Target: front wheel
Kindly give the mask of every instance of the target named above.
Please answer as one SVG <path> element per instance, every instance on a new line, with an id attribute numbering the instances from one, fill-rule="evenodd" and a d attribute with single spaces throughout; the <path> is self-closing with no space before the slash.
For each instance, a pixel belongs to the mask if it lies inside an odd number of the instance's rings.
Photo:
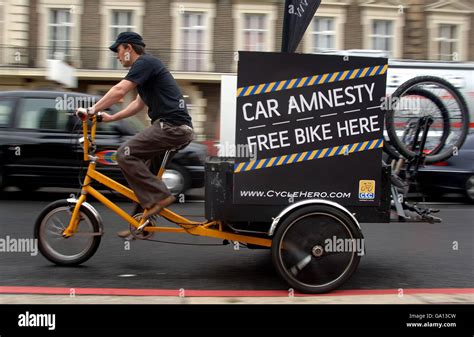
<path id="1" fill-rule="evenodd" d="M 313 205 L 298 209 L 284 219 L 278 228 L 272 242 L 272 260 L 279 275 L 292 287 L 304 293 L 323 293 L 331 291 L 342 285 L 355 271 L 364 252 L 363 239 L 361 232 L 356 223 L 349 215 L 333 207 L 325 205 Z"/>
<path id="2" fill-rule="evenodd" d="M 79 214 L 79 222 L 77 232 L 72 236 L 66 239 L 61 235 L 68 225 L 74 209 L 75 204 L 72 204 L 65 200 L 61 200 L 48 205 L 39 216 L 35 224 L 34 235 L 38 242 L 39 249 L 43 256 L 50 261 L 58 265 L 69 266 L 78 265 L 86 261 L 93 256 L 100 244 L 102 232 L 97 218 L 86 207 L 81 207 Z"/>

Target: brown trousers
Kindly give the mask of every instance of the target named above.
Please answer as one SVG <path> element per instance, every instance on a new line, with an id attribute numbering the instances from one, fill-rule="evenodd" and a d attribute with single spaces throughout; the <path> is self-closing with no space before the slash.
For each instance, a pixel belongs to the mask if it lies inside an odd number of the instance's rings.
<path id="1" fill-rule="evenodd" d="M 156 162 L 156 158 L 163 158 L 164 153 L 168 150 L 178 150 L 183 148 L 189 144 L 193 139 L 193 129 L 185 125 L 179 126 L 174 126 L 157 120 L 149 127 L 143 130 L 121 146 L 119 148 L 117 152 L 117 161 L 130 187 L 135 193 L 141 205 L 144 209 L 150 208 L 160 201 L 171 195 L 164 182 L 156 177 L 156 173 L 152 172 L 149 167 L 150 162 Z"/>

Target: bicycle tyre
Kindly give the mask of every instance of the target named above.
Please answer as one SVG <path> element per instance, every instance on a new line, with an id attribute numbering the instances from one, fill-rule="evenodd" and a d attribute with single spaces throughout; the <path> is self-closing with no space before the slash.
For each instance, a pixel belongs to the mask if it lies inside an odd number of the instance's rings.
<path id="1" fill-rule="evenodd" d="M 364 246 L 361 252 L 351 251 L 331 252 L 328 248 L 328 241 L 336 238 L 343 240 L 349 240 L 353 243 L 358 241 L 363 243 L 363 236 L 356 223 L 348 215 L 333 207 L 325 205 L 310 205 L 295 210 L 281 221 L 272 240 L 271 252 L 273 265 L 280 277 L 296 290 L 305 293 L 326 293 L 339 287 L 348 280 L 357 268 L 364 251 Z M 320 254 L 316 254 L 315 248 L 319 250 Z"/>
<path id="2" fill-rule="evenodd" d="M 450 129 L 449 118 L 449 114 L 445 106 L 441 100 L 436 95 L 429 91 L 421 88 L 411 88 L 405 95 L 412 95 L 421 96 L 431 101 L 439 110 L 441 114 L 443 121 L 443 130 L 442 135 L 440 140 L 440 144 L 444 144 L 449 135 Z M 390 142 L 390 138 L 385 139 L 383 147 L 384 152 L 391 158 L 397 160 L 403 157 Z M 430 155 L 434 155 L 440 152 L 443 146 L 439 146 L 430 152 Z"/>
<path id="3" fill-rule="evenodd" d="M 427 154 L 425 158 L 425 163 L 434 163 L 445 160 L 453 155 L 454 151 L 462 146 L 469 130 L 469 116 L 467 106 L 465 100 L 456 88 L 447 81 L 441 78 L 432 76 L 419 76 L 405 82 L 396 90 L 392 96 L 392 99 L 402 97 L 411 90 L 417 89 L 416 86 L 423 84 L 434 84 L 442 87 L 450 94 L 459 106 L 461 121 L 459 128 L 460 128 L 460 134 L 453 144 L 445 145 L 435 154 Z M 416 153 L 408 148 L 406 144 L 401 141 L 396 132 L 393 109 L 389 109 L 387 112 L 386 121 L 386 127 L 390 140 L 391 145 L 404 157 L 409 160 L 413 159 L 415 157 Z M 443 102 L 443 105 L 449 117 L 449 110 Z"/>
<path id="4" fill-rule="evenodd" d="M 72 212 L 74 205 L 65 200 L 60 200 L 50 204 L 41 212 L 36 221 L 34 231 L 34 236 L 38 241 L 38 247 L 41 253 L 45 258 L 54 263 L 61 266 L 73 266 L 78 265 L 88 260 L 94 255 L 97 250 L 101 240 L 101 229 L 97 219 L 88 208 L 81 207 L 80 212 L 82 219 L 79 225 L 80 230 L 83 221 L 86 221 L 92 231 L 85 233 L 86 240 L 85 248 L 78 253 L 72 254 L 68 253 L 69 245 L 73 243 L 75 238 L 82 239 L 77 235 L 67 238 L 62 237 L 62 229 L 65 227 L 60 228 L 52 220 L 53 226 L 48 226 L 48 221 L 56 214 L 63 211 Z M 47 231 L 54 235 L 52 240 L 47 240 Z M 63 242 L 65 244 L 65 253 L 59 251 Z M 62 226 L 67 226 L 66 221 L 64 221 Z M 66 218 L 66 214 L 64 214 L 64 219 Z"/>

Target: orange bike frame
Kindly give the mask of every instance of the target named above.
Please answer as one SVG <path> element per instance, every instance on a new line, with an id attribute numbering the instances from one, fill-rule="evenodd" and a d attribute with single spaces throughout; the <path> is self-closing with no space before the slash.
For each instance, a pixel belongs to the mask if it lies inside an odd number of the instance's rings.
<path id="1" fill-rule="evenodd" d="M 138 228 L 145 224 L 146 219 L 137 220 L 131 216 L 90 185 L 95 181 L 117 192 L 135 202 L 139 203 L 138 199 L 133 191 L 112 179 L 97 171 L 95 157 L 89 155 L 88 124 L 87 118 L 83 120 L 84 154 L 84 160 L 89 162 L 87 173 L 81 191 L 81 195 L 76 204 L 68 226 L 62 234 L 66 237 L 72 236 L 76 233 L 79 223 L 79 219 L 78 215 L 81 206 L 86 200 L 87 195 L 90 195 L 102 203 L 132 226 Z M 178 225 L 180 227 L 165 227 L 146 225 L 142 230 L 149 232 L 164 232 L 185 233 L 247 243 L 268 247 L 271 247 L 271 239 L 250 236 L 231 233 L 223 230 L 223 223 L 219 221 L 195 222 L 181 216 L 165 208 L 158 214 L 169 221 Z M 95 139 L 97 120 L 95 115 L 92 119 L 92 125 L 90 137 L 91 143 Z M 161 167 L 156 177 L 161 178 L 165 170 Z"/>

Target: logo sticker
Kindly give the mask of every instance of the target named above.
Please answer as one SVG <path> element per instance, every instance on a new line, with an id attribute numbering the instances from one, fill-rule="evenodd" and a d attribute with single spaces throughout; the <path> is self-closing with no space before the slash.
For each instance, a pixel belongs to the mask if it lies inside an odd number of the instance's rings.
<path id="1" fill-rule="evenodd" d="M 112 166 L 118 165 L 117 161 L 116 160 L 116 155 L 117 151 L 115 150 L 104 150 L 106 151 L 102 151 L 95 154 L 98 158 L 98 160 L 97 160 L 100 164 Z"/>
<path id="2" fill-rule="evenodd" d="M 362 200 L 374 200 L 375 198 L 375 180 L 360 180 L 359 183 L 359 199 Z"/>

